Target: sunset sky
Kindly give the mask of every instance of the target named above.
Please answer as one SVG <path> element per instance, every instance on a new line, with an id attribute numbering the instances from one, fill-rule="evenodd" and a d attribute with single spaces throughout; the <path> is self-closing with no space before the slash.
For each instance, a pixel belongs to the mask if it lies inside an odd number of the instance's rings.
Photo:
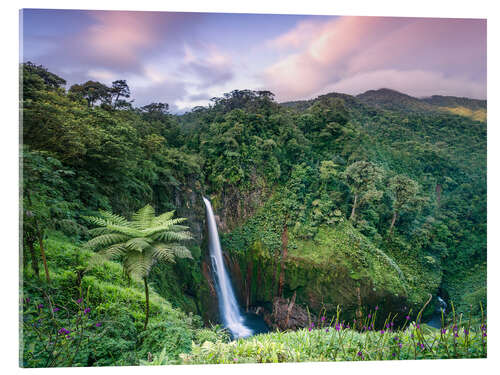
<path id="1" fill-rule="evenodd" d="M 486 99 L 486 21 L 477 19 L 304 16 L 286 15 L 97 11 L 25 10 L 21 13 L 22 29 L 21 60 L 41 64 L 67 80 L 69 85 L 95 79 L 109 85 L 115 79 L 127 79 L 137 106 L 159 101 L 169 103 L 173 112 L 182 111 L 197 105 L 206 105 L 211 98 L 235 89 L 266 89 L 275 93 L 278 101 L 308 99 L 331 91 L 358 94 L 370 89 L 387 87 L 418 97 L 436 94 Z"/>

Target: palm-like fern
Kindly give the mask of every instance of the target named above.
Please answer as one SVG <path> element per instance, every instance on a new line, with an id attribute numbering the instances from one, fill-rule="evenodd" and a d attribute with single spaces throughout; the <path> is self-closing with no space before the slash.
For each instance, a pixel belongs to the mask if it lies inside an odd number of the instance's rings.
<path id="1" fill-rule="evenodd" d="M 135 213 L 130 221 L 118 215 L 103 210 L 99 217 L 85 217 L 89 222 L 99 227 L 89 231 L 94 237 L 86 243 L 85 247 L 93 249 L 97 251 L 91 262 L 93 264 L 114 259 L 120 260 L 126 273 L 130 276 L 144 280 L 146 299 L 146 319 L 144 328 L 147 328 L 149 313 L 149 295 L 147 279 L 151 269 L 157 261 L 175 262 L 175 258 L 192 258 L 190 251 L 179 242 L 188 240 L 192 238 L 188 227 L 180 224 L 186 220 L 185 218 L 173 218 L 174 211 L 167 212 L 156 217 L 152 206 L 147 205 Z"/>

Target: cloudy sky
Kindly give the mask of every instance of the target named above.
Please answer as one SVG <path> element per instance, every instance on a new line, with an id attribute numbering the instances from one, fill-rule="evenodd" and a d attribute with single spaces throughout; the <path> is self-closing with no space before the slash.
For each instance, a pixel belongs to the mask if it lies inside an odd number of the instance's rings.
<path id="1" fill-rule="evenodd" d="M 137 106 L 159 101 L 169 103 L 174 112 L 209 103 L 210 98 L 235 89 L 265 89 L 274 92 L 278 101 L 308 99 L 331 91 L 358 94 L 370 89 L 388 87 L 417 97 L 438 94 L 486 99 L 486 20 L 468 19 L 271 15 L 105 11 L 25 10 L 21 12 L 22 26 L 22 43 L 21 60 L 41 64 L 66 79 L 70 84 L 96 80 L 109 84 L 115 79 L 127 79 Z"/>

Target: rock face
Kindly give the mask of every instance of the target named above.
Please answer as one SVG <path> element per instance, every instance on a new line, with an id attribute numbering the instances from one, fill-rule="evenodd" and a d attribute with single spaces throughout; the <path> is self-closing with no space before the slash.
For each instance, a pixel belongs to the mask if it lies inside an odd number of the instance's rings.
<path id="1" fill-rule="evenodd" d="M 294 293 L 291 299 L 286 299 L 279 297 L 275 297 L 273 301 L 271 314 L 265 310 L 262 317 L 271 330 L 278 330 L 282 331 L 292 329 L 290 330 L 295 330 L 309 326 L 312 321 L 316 320 L 315 317 L 308 314 L 307 310 L 295 303 L 296 293 Z"/>

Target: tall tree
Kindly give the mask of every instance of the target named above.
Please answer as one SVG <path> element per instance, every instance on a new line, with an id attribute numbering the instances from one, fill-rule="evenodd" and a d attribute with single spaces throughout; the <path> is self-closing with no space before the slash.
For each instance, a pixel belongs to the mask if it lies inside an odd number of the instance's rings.
<path id="1" fill-rule="evenodd" d="M 155 217 L 153 206 L 147 205 L 135 213 L 130 222 L 121 216 L 105 211 L 101 212 L 101 217 L 87 217 L 87 220 L 100 227 L 91 230 L 89 234 L 96 236 L 84 245 L 97 251 L 92 262 L 114 259 L 120 260 L 127 275 L 141 279 L 144 283 L 146 304 L 145 305 L 145 318 L 144 329 L 146 329 L 149 321 L 149 297 L 148 276 L 153 265 L 158 261 L 175 262 L 175 258 L 192 258 L 190 251 L 184 246 L 179 243 L 192 238 L 187 226 L 179 225 L 186 218 L 173 218 L 174 210 Z"/>
<path id="2" fill-rule="evenodd" d="M 114 80 L 110 89 L 110 94 L 114 97 L 114 101 L 113 108 L 122 107 L 127 107 L 126 103 L 131 104 L 125 100 L 119 98 L 130 98 L 130 89 L 126 81 L 127 80 Z"/>
<path id="3" fill-rule="evenodd" d="M 99 102 L 102 104 L 106 104 L 110 105 L 112 97 L 111 90 L 108 86 L 96 81 L 90 81 L 90 80 L 82 84 L 77 84 L 70 86 L 69 93 L 81 98 L 86 99 L 89 107 L 92 107 Z"/>
<path id="4" fill-rule="evenodd" d="M 394 197 L 393 214 L 389 230 L 391 234 L 400 211 L 406 208 L 411 208 L 412 205 L 416 205 L 418 201 L 417 195 L 418 193 L 419 187 L 418 183 L 407 176 L 399 174 L 389 179 L 389 188 L 392 193 Z"/>
<path id="5" fill-rule="evenodd" d="M 377 184 L 380 180 L 382 176 L 382 170 L 373 163 L 365 161 L 358 161 L 348 166 L 344 173 L 344 177 L 354 196 L 354 200 L 350 217 L 350 221 L 354 219 L 356 214 L 356 209 L 362 204 L 378 199 L 382 196 L 382 191 L 377 190 Z"/>

